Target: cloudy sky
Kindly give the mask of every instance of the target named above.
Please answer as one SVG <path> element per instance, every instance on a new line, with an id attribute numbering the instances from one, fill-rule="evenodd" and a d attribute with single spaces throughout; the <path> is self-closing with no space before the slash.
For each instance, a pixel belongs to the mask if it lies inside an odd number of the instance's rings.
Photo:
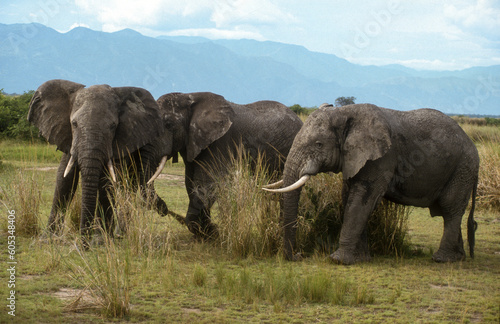
<path id="1" fill-rule="evenodd" d="M 313 51 L 331 53 L 355 63 L 381 65 L 397 63 L 413 68 L 432 70 L 453 70 L 471 67 L 500 64 L 500 0 L 449 0 L 445 1 L 425 0 L 308 0 L 139 0 L 2 0 L 0 7 L 0 24 L 38 22 L 64 33 L 78 25 L 105 32 L 111 32 L 127 28 L 136 30 L 147 36 L 172 35 L 192 35 L 210 38 L 249 38 L 259 40 L 268 40 L 301 45 Z"/>

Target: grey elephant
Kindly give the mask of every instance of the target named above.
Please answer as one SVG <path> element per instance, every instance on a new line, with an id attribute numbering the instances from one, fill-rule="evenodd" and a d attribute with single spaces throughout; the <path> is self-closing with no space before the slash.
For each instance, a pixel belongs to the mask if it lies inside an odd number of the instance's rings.
<path id="1" fill-rule="evenodd" d="M 312 176 L 320 172 L 343 172 L 343 198 L 344 213 L 338 249 L 329 257 L 336 263 L 349 264 L 371 260 L 367 239 L 367 220 L 382 197 L 396 203 L 429 208 L 431 216 L 442 216 L 444 220 L 444 231 L 439 248 L 432 258 L 438 262 L 451 262 L 465 259 L 461 227 L 461 221 L 472 193 L 472 205 L 468 219 L 467 228 L 470 256 L 474 257 L 475 232 L 477 224 L 474 220 L 475 197 L 477 188 L 479 163 L 478 153 L 474 144 L 457 123 L 439 111 L 428 109 L 422 109 L 405 112 L 382 108 L 368 104 L 357 104 L 338 108 L 322 107 L 310 115 L 297 135 L 288 156 L 283 174 L 284 189 L 265 189 L 283 193 L 284 233 L 284 251 L 288 259 L 297 258 L 294 254 L 298 202 L 302 185 Z"/>
<path id="2" fill-rule="evenodd" d="M 41 85 L 36 91 L 30 104 L 28 120 L 38 127 L 42 136 L 64 153 L 58 169 L 54 197 L 48 224 L 49 231 L 54 232 L 58 230 L 62 221 L 62 215 L 75 194 L 80 175 L 82 180 L 82 202 L 80 226 L 81 235 L 85 238 L 89 239 L 95 214 L 99 209 L 103 212 L 106 229 L 110 232 L 113 227 L 111 202 L 106 191 L 110 183 L 107 174 L 116 182 L 115 165 L 122 168 L 137 167 L 138 171 L 130 173 L 139 175 L 134 184 L 145 186 L 146 181 L 152 176 L 161 158 L 170 147 L 160 142 L 164 130 L 160 117 L 158 105 L 149 92 L 141 88 L 127 87 L 113 88 L 107 85 L 97 85 L 86 88 L 81 84 L 63 80 L 50 80 Z M 167 206 L 152 190 L 155 198 L 155 206 L 162 215 L 168 212 Z"/>
<path id="3" fill-rule="evenodd" d="M 216 179 L 228 172 L 231 156 L 235 154 L 238 146 L 242 145 L 251 158 L 256 159 L 259 154 L 264 156 L 270 172 L 282 170 L 284 162 L 296 134 L 302 126 L 302 121 L 287 107 L 275 101 L 261 101 L 245 105 L 233 104 L 220 95 L 207 92 L 200 93 L 172 93 L 161 96 L 158 101 L 166 129 L 165 137 L 172 142 L 168 157 L 176 157 L 180 152 L 185 164 L 185 184 L 189 199 L 189 205 L 185 221 L 190 231 L 200 238 L 206 238 L 216 234 L 216 226 L 211 222 L 210 209 L 217 197 L 213 192 Z M 160 173 L 164 162 L 155 175 Z"/>

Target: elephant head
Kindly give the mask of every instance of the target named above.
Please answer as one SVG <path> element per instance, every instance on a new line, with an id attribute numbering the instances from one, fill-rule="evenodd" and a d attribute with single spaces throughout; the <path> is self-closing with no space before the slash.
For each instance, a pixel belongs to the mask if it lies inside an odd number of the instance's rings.
<path id="1" fill-rule="evenodd" d="M 112 161 L 132 152 L 149 143 L 162 134 L 163 130 L 159 116 L 158 105 L 149 92 L 141 88 L 125 87 L 114 88 L 107 85 L 97 85 L 86 88 L 81 84 L 63 80 L 52 80 L 44 83 L 37 90 L 32 99 L 28 116 L 28 120 L 39 128 L 41 135 L 70 157 L 68 164 L 64 173 L 64 177 L 75 168 L 80 171 L 82 179 L 82 204 L 81 227 L 82 233 L 86 233 L 91 225 L 96 208 L 96 197 L 100 179 L 105 171 L 104 166 L 108 166 L 111 177 L 115 179 Z"/>
<path id="2" fill-rule="evenodd" d="M 344 181 L 355 177 L 368 161 L 379 159 L 387 153 L 391 146 L 391 136 L 388 124 L 371 109 L 364 109 L 367 105 L 348 106 L 337 108 L 322 105 L 319 109 L 310 115 L 295 138 L 285 164 L 282 184 L 287 187 L 280 189 L 270 189 L 271 185 L 263 189 L 274 192 L 283 192 L 284 224 L 284 243 L 286 257 L 293 260 L 298 205 L 300 194 L 300 189 L 310 177 L 321 172 L 343 173 Z"/>
<path id="3" fill-rule="evenodd" d="M 193 162 L 198 155 L 211 144 L 223 136 L 228 131 L 232 124 L 232 120 L 234 116 L 234 112 L 231 106 L 222 96 L 206 92 L 183 94 L 181 93 L 171 93 L 161 96 L 158 100 L 158 102 L 166 132 L 164 137 L 168 139 L 167 141 L 169 149 L 168 157 L 176 157 L 179 152 L 187 162 Z M 162 163 L 155 174 L 149 182 L 153 181 L 160 173 L 165 163 Z"/>

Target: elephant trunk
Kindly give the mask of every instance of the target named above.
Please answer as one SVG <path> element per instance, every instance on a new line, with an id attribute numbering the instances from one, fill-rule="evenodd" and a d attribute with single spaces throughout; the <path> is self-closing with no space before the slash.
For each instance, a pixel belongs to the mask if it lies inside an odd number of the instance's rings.
<path id="1" fill-rule="evenodd" d="M 89 239 L 91 235 L 91 228 L 93 224 L 97 203 L 97 197 L 99 189 L 99 183 L 103 168 L 102 162 L 98 159 L 90 159 L 84 158 L 79 160 L 79 163 L 81 171 L 82 187 L 82 204 L 80 224 L 80 232 L 84 239 Z"/>
<path id="2" fill-rule="evenodd" d="M 302 185 L 291 191 L 284 192 L 282 197 L 283 215 L 284 248 L 285 257 L 289 260 L 293 260 L 296 240 L 297 220 L 298 207 Z M 290 186 L 299 180 L 300 172 L 300 163 L 301 159 L 298 159 L 292 152 L 287 159 L 283 175 L 283 185 L 286 187 Z"/>

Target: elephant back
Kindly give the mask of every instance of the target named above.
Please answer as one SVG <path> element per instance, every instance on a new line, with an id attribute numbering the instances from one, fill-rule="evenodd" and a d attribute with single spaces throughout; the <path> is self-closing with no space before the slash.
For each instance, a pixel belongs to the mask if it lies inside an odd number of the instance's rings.
<path id="1" fill-rule="evenodd" d="M 239 138 L 247 150 L 254 159 L 260 154 L 264 154 L 271 168 L 276 169 L 282 169 L 285 159 L 289 152 L 296 134 L 298 133 L 303 124 L 299 117 L 291 110 L 287 106 L 275 101 L 259 101 L 254 103 L 243 105 L 231 104 L 235 113 L 231 130 L 230 138 Z"/>

